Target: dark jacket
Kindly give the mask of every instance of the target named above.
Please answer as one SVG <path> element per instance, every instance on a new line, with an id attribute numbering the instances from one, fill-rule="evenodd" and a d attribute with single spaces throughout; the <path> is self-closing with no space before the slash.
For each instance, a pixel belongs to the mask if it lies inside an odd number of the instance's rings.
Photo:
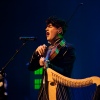
<path id="1" fill-rule="evenodd" d="M 69 76 L 70 78 L 71 70 L 72 70 L 75 59 L 75 54 L 74 49 L 72 45 L 67 43 L 66 46 L 62 47 L 60 51 L 56 57 L 50 61 L 51 65 L 49 67 L 53 69 L 58 72 L 59 72 L 64 75 L 67 76 Z M 34 52 L 30 61 L 28 69 L 31 71 L 34 71 L 42 67 L 39 65 L 39 61 L 40 57 L 38 54 L 39 53 Z"/>
<path id="2" fill-rule="evenodd" d="M 69 77 L 71 76 L 71 73 L 75 59 L 75 54 L 74 49 L 72 45 L 68 43 L 66 43 L 66 45 L 60 49 L 59 53 L 57 54 L 55 58 L 50 61 L 50 63 L 49 67 L 54 70 L 63 75 Z M 40 55 L 39 57 L 38 55 L 35 51 L 33 54 L 28 68 L 29 68 L 30 71 L 34 71 L 40 68 L 41 66 L 39 64 Z M 43 90 L 43 84 L 40 90 L 40 93 L 43 93 L 40 95 L 44 94 L 42 90 Z M 48 100 L 46 99 L 40 98 L 37 100 Z M 60 90 L 60 92 L 63 92 L 65 90 Z M 61 100 L 66 100 L 68 99 L 64 99 L 64 98 Z M 47 90 L 47 86 L 46 84 L 46 88 Z M 60 100 L 59 99 L 57 96 L 58 99 L 56 100 Z"/>

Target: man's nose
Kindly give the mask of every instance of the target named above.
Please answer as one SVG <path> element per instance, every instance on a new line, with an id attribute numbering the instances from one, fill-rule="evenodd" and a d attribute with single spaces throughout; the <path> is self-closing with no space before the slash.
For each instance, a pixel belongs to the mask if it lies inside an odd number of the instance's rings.
<path id="1" fill-rule="evenodd" d="M 47 26 L 45 30 L 46 30 L 47 32 L 48 28 Z"/>

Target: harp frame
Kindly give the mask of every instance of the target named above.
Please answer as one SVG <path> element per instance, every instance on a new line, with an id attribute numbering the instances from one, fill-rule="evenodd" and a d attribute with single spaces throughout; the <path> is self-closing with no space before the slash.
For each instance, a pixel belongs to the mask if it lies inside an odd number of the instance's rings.
<path id="1" fill-rule="evenodd" d="M 93 76 L 82 79 L 75 79 L 67 77 L 64 76 L 55 71 L 50 68 L 47 68 L 47 74 L 48 88 L 48 92 L 49 100 L 56 100 L 56 92 L 57 84 L 60 84 L 65 86 L 77 88 L 77 87 L 81 88 L 79 87 L 84 87 L 94 84 L 96 84 L 97 88 L 100 84 L 100 77 L 96 76 Z"/>

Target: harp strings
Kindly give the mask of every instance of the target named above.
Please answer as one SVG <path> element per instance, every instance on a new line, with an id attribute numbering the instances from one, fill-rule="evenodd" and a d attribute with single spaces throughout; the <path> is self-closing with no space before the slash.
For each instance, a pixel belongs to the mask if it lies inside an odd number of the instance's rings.
<path id="1" fill-rule="evenodd" d="M 100 78 L 98 76 L 94 76 L 82 79 L 75 79 L 66 77 L 60 74 L 49 68 L 47 70 L 48 77 L 48 81 L 52 82 L 56 82 L 54 83 L 58 84 L 56 90 L 57 91 L 55 95 L 57 95 L 56 99 L 57 97 L 58 99 L 56 100 L 77 100 L 77 96 L 81 98 L 81 100 L 85 100 L 82 98 L 83 97 L 83 93 L 85 93 L 87 94 L 85 96 L 86 100 L 92 100 L 93 98 L 94 92 L 93 92 L 90 90 L 90 92 L 89 89 L 91 89 L 92 88 L 89 88 L 87 87 L 91 87 L 92 84 L 92 87 L 94 83 L 95 87 L 99 86 L 100 84 Z M 66 93 L 65 86 L 66 86 L 68 90 Z M 81 92 L 80 91 L 81 89 L 83 90 Z M 86 88 L 82 88 L 84 89 L 81 88 L 84 87 Z M 92 89 L 94 91 L 95 89 L 94 87 L 94 90 Z M 75 94 L 78 93 L 77 95 Z M 87 93 L 85 92 L 87 92 L 89 93 Z"/>

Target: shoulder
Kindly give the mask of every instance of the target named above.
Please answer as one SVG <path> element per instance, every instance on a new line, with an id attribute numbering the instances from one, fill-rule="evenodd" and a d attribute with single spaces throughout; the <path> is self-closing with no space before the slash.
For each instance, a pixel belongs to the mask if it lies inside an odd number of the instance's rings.
<path id="1" fill-rule="evenodd" d="M 73 48 L 74 47 L 73 44 L 66 42 L 66 47 Z"/>
<path id="2" fill-rule="evenodd" d="M 61 49 L 68 50 L 66 51 L 71 50 L 75 50 L 75 46 L 74 48 L 73 44 L 69 43 L 65 43 L 67 44 Z"/>
<path id="3" fill-rule="evenodd" d="M 60 49 L 64 50 L 62 49 L 66 50 L 75 49 L 73 45 L 73 44 L 66 42 L 65 38 L 64 40 L 63 38 L 60 43 L 60 45 L 63 47 Z"/>
<path id="4" fill-rule="evenodd" d="M 75 49 L 73 45 L 74 44 L 69 43 L 65 43 L 67 44 L 63 47 L 61 49 L 59 53 L 65 55 L 75 55 Z"/>

